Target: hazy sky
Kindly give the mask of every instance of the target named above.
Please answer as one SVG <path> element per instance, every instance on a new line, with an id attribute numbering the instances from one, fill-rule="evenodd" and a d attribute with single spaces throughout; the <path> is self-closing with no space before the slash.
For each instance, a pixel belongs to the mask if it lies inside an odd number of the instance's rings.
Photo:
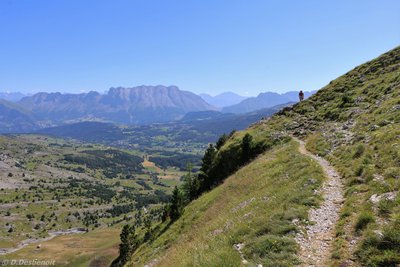
<path id="1" fill-rule="evenodd" d="M 87 0 L 0 0 L 0 91 L 19 91 L 23 92 L 46 91 L 78 92 L 92 90 L 102 92 L 113 86 L 158 85 L 176 85 L 185 90 L 215 94 L 225 91 L 254 95 L 262 91 L 315 90 L 356 66 L 381 54 L 400 44 L 400 1 L 377 0 L 325 1 L 319 0 L 293 1 L 219 0 L 128 0 L 91 1 Z"/>

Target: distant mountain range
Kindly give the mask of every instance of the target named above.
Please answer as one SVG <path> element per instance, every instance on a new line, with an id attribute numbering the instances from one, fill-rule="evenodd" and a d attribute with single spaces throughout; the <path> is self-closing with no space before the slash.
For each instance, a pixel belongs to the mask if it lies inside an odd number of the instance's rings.
<path id="1" fill-rule="evenodd" d="M 0 92 L 0 99 L 1 99 L 12 102 L 16 102 L 23 98 L 23 97 L 28 96 L 28 94 L 24 94 L 19 92 Z"/>
<path id="2" fill-rule="evenodd" d="M 228 106 L 234 105 L 239 103 L 248 97 L 241 96 L 237 94 L 230 92 L 225 92 L 214 96 L 212 96 L 208 94 L 199 94 L 206 102 L 216 107 L 222 108 Z"/>
<path id="3" fill-rule="evenodd" d="M 24 110 L 18 106 L 13 103 L 0 99 L 0 133 L 7 133 L 26 132 L 35 130 L 39 128 L 39 126 L 37 123 L 37 119 L 29 112 Z"/>
<path id="4" fill-rule="evenodd" d="M 191 92 L 179 90 L 177 86 L 159 86 L 141 86 L 130 88 L 111 88 L 107 94 L 102 95 L 97 92 L 93 92 L 78 94 L 44 93 L 38 93 L 29 97 L 25 97 L 19 101 L 17 103 L 33 113 L 43 120 L 51 121 L 56 124 L 60 124 L 68 122 L 91 121 L 103 121 L 127 124 L 147 124 L 157 122 L 166 122 L 180 119 L 187 113 L 193 111 L 214 110 L 216 108 L 207 103 L 200 97 Z"/>
<path id="5" fill-rule="evenodd" d="M 290 92 L 282 94 L 268 92 L 262 93 L 255 97 L 246 98 L 237 94 L 228 92 L 213 97 L 205 94 L 201 97 L 190 92 L 180 90 L 175 86 L 141 86 L 129 88 L 118 87 L 112 88 L 104 94 L 92 91 L 88 93 L 75 94 L 49 93 L 38 93 L 31 96 L 26 96 L 14 103 L 4 100 L 0 100 L 0 133 L 27 132 L 46 127 L 89 121 L 115 123 L 129 125 L 144 125 L 182 120 L 186 121 L 192 116 L 203 116 L 202 120 L 206 120 L 205 116 L 214 119 L 230 118 L 228 121 L 220 120 L 219 123 L 230 123 L 229 120 L 233 118 L 232 114 L 244 114 L 255 111 L 266 109 L 287 103 L 297 101 L 298 92 Z M 15 100 L 24 95 L 20 93 L 2 93 L 0 96 Z M 310 96 L 311 92 L 305 92 L 306 97 Z M 225 127 L 213 124 L 217 128 Z M 224 106 L 232 103 L 237 103 L 229 106 Z M 230 115 L 222 114 L 230 112 Z"/>
<path id="6" fill-rule="evenodd" d="M 298 92 L 294 91 L 285 93 L 281 94 L 273 92 L 269 92 L 261 93 L 256 97 L 251 97 L 244 100 L 237 104 L 229 106 L 222 108 L 222 112 L 227 113 L 233 113 L 237 114 L 250 112 L 279 105 L 286 103 L 293 102 L 298 102 Z M 311 92 L 304 92 L 306 98 L 307 98 L 317 91 Z"/>

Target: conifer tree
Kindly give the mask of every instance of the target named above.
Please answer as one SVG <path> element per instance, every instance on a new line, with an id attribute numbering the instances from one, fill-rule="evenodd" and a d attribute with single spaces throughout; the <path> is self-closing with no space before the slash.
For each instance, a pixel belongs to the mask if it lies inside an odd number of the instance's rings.
<path id="1" fill-rule="evenodd" d="M 178 187 L 176 185 L 172 193 L 172 198 L 171 200 L 169 214 L 172 221 L 173 221 L 179 218 L 183 212 L 184 200 L 182 193 Z"/>
<path id="2" fill-rule="evenodd" d="M 138 237 L 136 234 L 134 225 L 130 225 L 126 224 L 123 228 L 120 235 L 121 243 L 119 246 L 119 256 L 117 260 L 118 261 L 113 262 L 112 266 L 123 266 L 125 263 L 129 261 L 130 257 L 140 244 L 140 242 Z"/>
<path id="3" fill-rule="evenodd" d="M 193 200 L 198 196 L 199 190 L 199 186 L 200 188 L 198 177 L 192 173 L 193 166 L 191 163 L 187 163 L 187 173 L 184 177 L 184 182 L 182 186 L 185 202 L 188 203 Z"/>
<path id="4" fill-rule="evenodd" d="M 251 159 L 252 155 L 252 150 L 251 152 L 252 146 L 252 137 L 249 133 L 245 133 L 247 134 L 243 137 L 241 145 L 242 155 L 241 153 L 242 161 L 241 159 L 242 163 L 243 164 L 247 162 Z"/>
<path id="5" fill-rule="evenodd" d="M 222 135 L 221 135 L 216 143 L 215 149 L 216 148 L 218 150 L 224 145 L 227 140 L 228 140 L 229 136 L 225 134 L 224 134 Z"/>
<path id="6" fill-rule="evenodd" d="M 200 169 L 200 172 L 198 176 L 199 181 L 202 192 L 210 188 L 213 183 L 212 178 L 210 174 L 212 168 L 216 153 L 216 150 L 213 144 L 210 144 L 205 153 L 202 159 L 202 165 Z"/>

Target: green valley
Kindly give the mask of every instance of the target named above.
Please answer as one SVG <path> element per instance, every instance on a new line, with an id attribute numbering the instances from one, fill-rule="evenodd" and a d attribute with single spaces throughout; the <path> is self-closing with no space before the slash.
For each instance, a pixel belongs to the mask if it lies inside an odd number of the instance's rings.
<path id="1" fill-rule="evenodd" d="M 109 264 L 118 254 L 119 232 L 123 224 L 133 221 L 139 226 L 148 221 L 157 221 L 162 203 L 168 201 L 173 186 L 179 184 L 183 171 L 167 162 L 160 168 L 148 159 L 148 155 L 138 151 L 125 151 L 110 147 L 37 135 L 0 136 L 0 156 L 1 160 L 0 191 L 1 222 L 0 235 L 0 257 L 7 259 L 14 259 L 18 257 L 26 259 L 47 258 L 50 252 L 57 254 L 57 264 L 73 266 L 79 261 L 84 266 L 100 257 L 103 264 Z M 87 247 L 80 257 L 75 255 L 81 246 Z M 70 246 L 71 242 L 77 242 L 78 247 Z M 186 158 L 182 158 L 180 164 L 184 164 Z M 74 261 L 70 261 L 72 255 L 74 255 Z"/>

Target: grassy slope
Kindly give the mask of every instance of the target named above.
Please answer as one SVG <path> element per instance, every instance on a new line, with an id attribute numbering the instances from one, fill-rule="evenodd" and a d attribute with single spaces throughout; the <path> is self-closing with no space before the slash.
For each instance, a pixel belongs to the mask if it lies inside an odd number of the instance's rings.
<path id="1" fill-rule="evenodd" d="M 360 66 L 332 82 L 309 100 L 275 118 L 275 120 L 290 120 L 285 123 L 285 128 L 305 137 L 308 149 L 327 157 L 334 165 L 345 179 L 345 203 L 337 229 L 332 261 L 333 265 L 339 265 L 344 262 L 357 265 L 378 266 L 393 266 L 400 261 L 400 200 L 398 192 L 400 185 L 400 149 L 399 145 L 400 129 L 400 48 L 396 48 L 376 59 Z M 391 200 L 386 201 L 384 196 L 380 202 L 374 204 L 370 199 L 372 195 L 383 196 L 384 192 L 393 196 Z"/>
<path id="2" fill-rule="evenodd" d="M 292 142 L 287 144 L 278 146 L 270 152 L 261 156 L 248 165 L 242 168 L 228 179 L 219 187 L 204 195 L 186 207 L 184 215 L 153 243 L 144 246 L 135 253 L 131 266 L 143 265 L 151 260 L 163 255 L 160 266 L 240 266 L 241 259 L 239 254 L 232 246 L 238 243 L 247 243 L 243 251 L 246 259 L 250 262 L 261 263 L 265 266 L 274 266 L 285 265 L 297 262 L 294 256 L 297 246 L 291 238 L 294 234 L 295 226 L 291 223 L 292 219 L 307 219 L 306 211 L 310 205 L 314 204 L 317 200 L 312 191 L 320 185 L 323 176 L 322 171 L 316 163 L 298 153 L 296 143 Z M 265 253 L 266 248 L 271 250 Z"/>
<path id="3" fill-rule="evenodd" d="M 224 160 L 223 151 L 236 151 L 245 132 L 252 133 L 255 142 L 274 145 L 273 139 L 286 140 L 291 133 L 307 140 L 308 149 L 327 158 L 345 178 L 345 201 L 338 226 L 332 256 L 332 265 L 337 266 L 341 263 L 374 266 L 391 266 L 399 262 L 400 248 L 399 232 L 400 210 L 399 188 L 400 164 L 399 145 L 400 125 L 400 46 L 374 60 L 360 66 L 333 81 L 308 100 L 284 110 L 272 118 L 254 125 L 245 131 L 236 133 L 220 151 L 217 160 Z M 288 218 L 304 218 L 307 206 L 301 205 L 301 201 L 306 201 L 311 195 L 301 186 L 312 173 L 318 173 L 318 168 L 313 167 L 308 160 L 296 154 L 293 143 L 285 144 L 271 152 L 267 152 L 226 180 L 224 184 L 190 204 L 186 209 L 185 214 L 160 237 L 150 244 L 144 244 L 133 256 L 132 265 L 158 259 L 160 267 L 175 263 L 182 266 L 202 265 L 218 266 L 235 266 L 240 264 L 240 256 L 232 247 L 235 242 L 244 242 L 248 245 L 244 251 L 251 262 L 268 265 L 281 264 L 285 265 L 296 262 L 289 256 L 278 260 L 280 254 L 267 251 L 279 251 L 284 255 L 292 255 L 295 250 L 291 236 L 279 231 L 282 227 L 294 230 L 294 225 L 289 223 L 285 214 L 294 214 Z M 274 194 L 279 194 L 280 201 L 261 204 L 260 196 Z M 236 214 L 231 209 L 253 197 L 258 199 Z M 375 193 L 383 199 L 374 205 L 369 199 Z M 278 170 L 290 173 L 287 179 L 288 184 L 283 184 L 283 173 Z M 221 234 L 213 235 L 213 230 L 224 229 Z M 385 200 L 383 193 L 395 196 Z M 301 172 L 295 165 L 304 164 Z M 250 219 L 242 218 L 248 212 Z M 305 195 L 292 195 L 300 191 Z"/>

